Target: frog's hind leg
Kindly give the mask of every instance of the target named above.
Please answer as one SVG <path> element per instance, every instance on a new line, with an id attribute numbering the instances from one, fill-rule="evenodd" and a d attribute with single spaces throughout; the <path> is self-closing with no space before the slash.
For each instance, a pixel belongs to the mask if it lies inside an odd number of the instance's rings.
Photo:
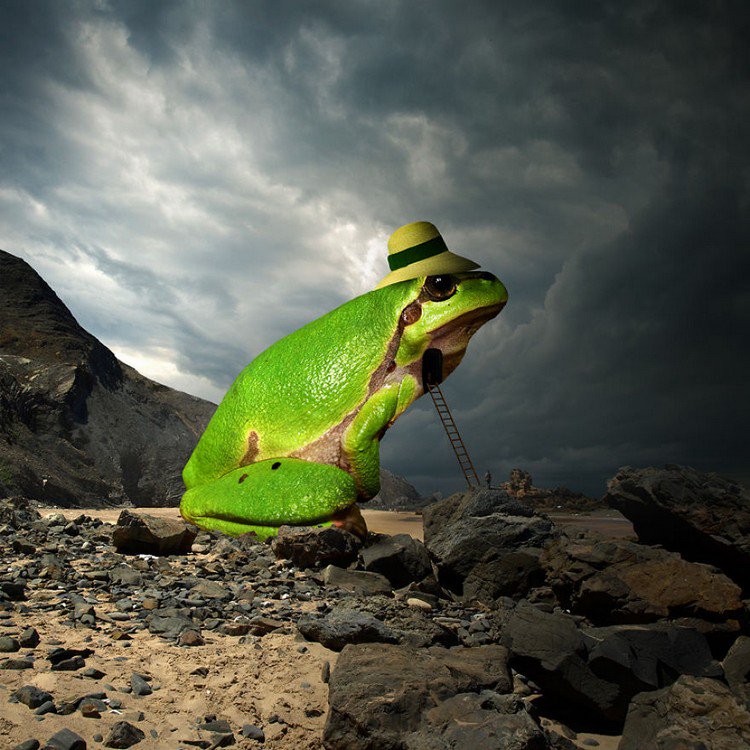
<path id="1" fill-rule="evenodd" d="M 281 525 L 314 525 L 331 522 L 334 516 L 344 517 L 357 498 L 357 490 L 352 476 L 336 466 L 306 461 L 301 459 L 284 457 L 260 461 L 234 470 L 217 479 L 190 489 L 183 496 L 179 510 L 185 519 L 205 529 L 215 529 L 234 536 L 253 531 L 263 538 L 274 535 Z"/>

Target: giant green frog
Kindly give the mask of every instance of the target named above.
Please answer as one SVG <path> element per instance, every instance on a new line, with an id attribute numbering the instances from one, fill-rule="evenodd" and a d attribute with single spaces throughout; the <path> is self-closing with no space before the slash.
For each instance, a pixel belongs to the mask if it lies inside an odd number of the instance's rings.
<path id="1" fill-rule="evenodd" d="M 363 535 L 367 530 L 355 503 L 373 498 L 379 490 L 379 443 L 387 429 L 426 389 L 426 380 L 441 381 L 454 370 L 464 355 L 470 337 L 505 306 L 508 291 L 491 273 L 474 271 L 454 274 L 424 276 L 394 283 L 359 296 L 279 340 L 245 367 L 222 400 L 184 469 L 183 477 L 187 490 L 179 507 L 184 518 L 198 526 L 236 535 L 254 531 L 262 539 L 276 534 L 280 525 L 338 525 Z"/>

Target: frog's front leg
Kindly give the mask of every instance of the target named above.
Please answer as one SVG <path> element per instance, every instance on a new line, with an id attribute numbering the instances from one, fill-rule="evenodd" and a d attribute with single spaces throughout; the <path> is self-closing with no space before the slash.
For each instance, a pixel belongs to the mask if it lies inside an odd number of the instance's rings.
<path id="1" fill-rule="evenodd" d="M 202 528 L 221 531 L 234 536 L 253 531 L 263 538 L 275 535 L 281 525 L 314 525 L 335 522 L 334 517 L 344 515 L 357 498 L 357 491 L 353 476 L 337 467 L 293 458 L 284 457 L 260 461 L 234 470 L 217 479 L 190 489 L 184 494 L 180 506 L 180 512 L 186 520 Z"/>
<path id="2" fill-rule="evenodd" d="M 379 390 L 364 403 L 354 419 L 342 435 L 342 449 L 355 480 L 359 500 L 367 501 L 378 493 L 380 488 L 380 475 L 379 442 L 390 423 L 396 416 L 399 403 L 399 385 L 394 383 Z"/>

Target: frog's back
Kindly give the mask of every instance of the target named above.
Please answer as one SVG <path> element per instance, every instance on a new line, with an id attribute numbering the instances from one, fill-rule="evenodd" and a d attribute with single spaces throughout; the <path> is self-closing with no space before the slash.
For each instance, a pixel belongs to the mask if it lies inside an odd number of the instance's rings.
<path id="1" fill-rule="evenodd" d="M 268 348 L 244 368 L 226 394 L 200 440 L 183 473 L 186 486 L 196 486 L 256 460 L 287 455 L 311 443 L 357 408 L 366 399 L 371 375 L 383 361 L 392 338 L 397 335 L 399 315 L 413 295 L 412 284 L 398 284 L 365 294 L 346 303 L 288 335 Z"/>

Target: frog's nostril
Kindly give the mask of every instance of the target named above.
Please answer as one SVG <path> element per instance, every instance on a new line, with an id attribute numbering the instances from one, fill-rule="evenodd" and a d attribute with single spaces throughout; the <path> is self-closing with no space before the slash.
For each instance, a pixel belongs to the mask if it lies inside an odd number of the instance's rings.
<path id="1" fill-rule="evenodd" d="M 271 466 L 272 470 L 277 470 L 281 465 L 281 463 L 280 462 L 276 462 Z"/>
<path id="2" fill-rule="evenodd" d="M 489 272 L 482 271 L 477 273 L 477 278 L 490 281 L 496 281 L 497 277 L 493 274 Z"/>

